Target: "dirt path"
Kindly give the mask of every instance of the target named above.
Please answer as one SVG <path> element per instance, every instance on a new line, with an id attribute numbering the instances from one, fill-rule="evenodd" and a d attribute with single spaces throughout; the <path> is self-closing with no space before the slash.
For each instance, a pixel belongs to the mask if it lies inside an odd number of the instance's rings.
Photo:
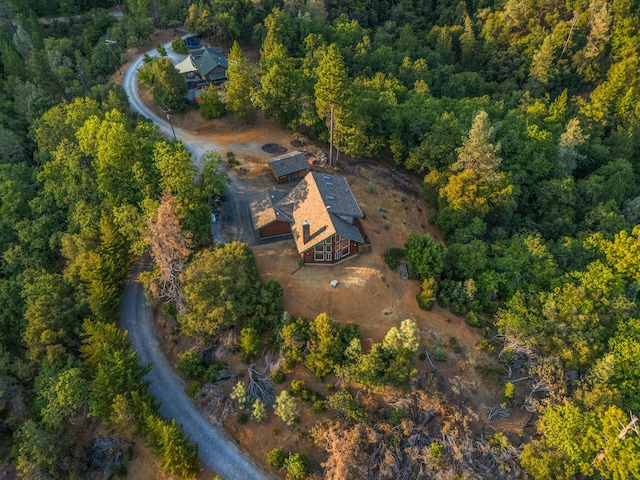
<path id="1" fill-rule="evenodd" d="M 122 299 L 120 326 L 123 330 L 128 330 L 134 348 L 139 354 L 141 363 L 153 362 L 153 367 L 147 378 L 151 383 L 150 391 L 160 403 L 160 411 L 163 416 L 176 419 L 199 447 L 199 455 L 204 463 L 225 478 L 243 480 L 271 479 L 275 478 L 265 473 L 250 459 L 249 455 L 241 451 L 235 443 L 227 437 L 222 429 L 216 427 L 203 417 L 184 392 L 184 384 L 168 363 L 159 347 L 153 326 L 151 309 L 147 306 L 142 285 L 137 281 L 138 273 L 152 266 L 139 260 L 134 265 L 125 286 Z"/>

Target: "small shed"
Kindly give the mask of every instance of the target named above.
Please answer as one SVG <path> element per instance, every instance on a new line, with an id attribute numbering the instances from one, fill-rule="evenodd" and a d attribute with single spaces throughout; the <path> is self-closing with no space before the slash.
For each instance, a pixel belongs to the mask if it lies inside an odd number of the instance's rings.
<path id="1" fill-rule="evenodd" d="M 273 157 L 267 160 L 268 167 L 275 180 L 279 183 L 287 183 L 297 179 L 302 178 L 309 172 L 309 164 L 307 160 L 306 155 L 298 151 L 293 151 L 279 156 Z"/>

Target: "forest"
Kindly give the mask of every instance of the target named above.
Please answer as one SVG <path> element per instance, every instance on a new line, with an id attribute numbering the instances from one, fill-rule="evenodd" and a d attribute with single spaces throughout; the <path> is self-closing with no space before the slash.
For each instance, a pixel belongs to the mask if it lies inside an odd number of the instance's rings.
<path id="1" fill-rule="evenodd" d="M 0 444 L 0 457 L 15 466 L 19 478 L 90 478 L 124 474 L 134 439 L 143 438 L 167 474 L 189 479 L 197 473 L 197 449 L 176 422 L 161 417 L 127 334 L 116 328 L 122 287 L 133 258 L 149 251 L 157 267 L 141 278 L 165 314 L 176 318 L 183 333 L 211 346 L 234 334 L 244 361 L 249 363 L 267 347 L 280 361 L 270 376 L 237 382 L 229 399 L 241 421 L 264 421 L 267 406 L 287 425 L 296 423 L 299 405 L 337 413 L 309 433 L 323 460 L 312 464 L 303 452 L 271 451 L 265 463 L 293 478 L 616 478 L 640 478 L 640 313 L 638 307 L 640 272 L 640 4 L 637 0 L 516 1 L 368 0 L 122 0 L 123 18 L 107 15 L 108 0 L 11 0 L 0 4 Z M 262 284 L 250 248 L 239 243 L 211 247 L 209 220 L 212 200 L 220 197 L 227 186 L 220 155 L 211 151 L 202 158 L 203 172 L 193 166 L 191 153 L 179 142 L 165 139 L 153 125 L 130 112 L 124 90 L 108 80 L 128 59 L 126 49 L 146 45 L 155 29 L 183 26 L 207 41 L 229 46 L 229 66 L 225 107 L 239 123 L 252 122 L 258 111 L 298 134 L 326 143 L 335 162 L 353 159 L 388 162 L 424 180 L 421 193 L 445 242 L 417 232 L 386 256 L 390 267 L 403 258 L 421 289 L 416 301 L 428 311 L 436 302 L 483 332 L 482 346 L 498 358 L 505 381 L 502 405 L 529 411 L 533 433 L 480 435 L 472 414 L 459 407 L 465 402 L 444 393 L 432 376 L 415 370 L 416 361 L 437 362 L 438 352 L 424 352 L 411 319 L 390 330 L 382 341 L 363 348 L 357 325 L 340 323 L 320 311 L 315 319 L 293 318 L 281 309 L 282 286 L 272 281 Z M 149 58 L 140 79 L 152 86 L 154 99 L 173 99 L 176 108 L 185 108 L 168 64 Z M 178 367 L 195 389 L 225 377 L 226 367 L 193 352 L 182 354 Z M 326 399 L 296 379 L 275 398 L 272 384 L 283 382 L 297 364 L 322 379 L 330 375 L 343 381 Z M 250 47 L 260 49 L 259 63 L 250 62 L 243 51 Z"/>

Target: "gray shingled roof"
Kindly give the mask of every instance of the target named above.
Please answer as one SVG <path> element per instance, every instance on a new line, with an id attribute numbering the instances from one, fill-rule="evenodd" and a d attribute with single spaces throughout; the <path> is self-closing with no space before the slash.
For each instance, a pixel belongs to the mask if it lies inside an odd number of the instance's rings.
<path id="1" fill-rule="evenodd" d="M 192 61 L 198 69 L 198 71 L 203 78 L 208 76 L 215 68 L 220 67 L 226 71 L 228 67 L 227 59 L 221 54 L 222 50 L 220 47 L 206 47 L 202 49 L 194 51 L 190 54 L 193 60 Z M 215 76 L 223 78 L 227 75 L 222 75 L 223 71 Z"/>
<path id="2" fill-rule="evenodd" d="M 344 177 L 312 172 L 314 179 L 326 208 L 333 214 L 338 215 L 344 215 L 350 217 L 362 218 L 363 214 L 353 194 Z"/>
<path id="3" fill-rule="evenodd" d="M 265 160 L 270 166 L 274 173 L 279 178 L 298 171 L 308 169 L 309 165 L 306 156 L 302 153 L 298 151 L 294 151 Z"/>

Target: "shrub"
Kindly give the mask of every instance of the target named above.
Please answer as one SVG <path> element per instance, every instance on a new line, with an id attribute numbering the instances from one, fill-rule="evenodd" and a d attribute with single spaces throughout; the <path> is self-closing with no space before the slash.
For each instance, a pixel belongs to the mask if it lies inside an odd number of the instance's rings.
<path id="1" fill-rule="evenodd" d="M 248 363 L 257 356 L 262 346 L 259 335 L 256 329 L 250 327 L 246 327 L 241 330 L 240 339 L 240 347 L 242 351 L 242 362 Z"/>
<path id="2" fill-rule="evenodd" d="M 287 470 L 287 476 L 292 479 L 296 480 L 303 479 L 307 477 L 309 473 L 309 459 L 305 454 L 301 453 L 291 453 L 285 461 L 285 465 Z"/>
<path id="3" fill-rule="evenodd" d="M 312 409 L 313 413 L 320 413 L 325 410 L 326 406 L 326 402 L 322 399 L 318 399 L 320 400 L 316 400 L 313 402 Z"/>
<path id="4" fill-rule="evenodd" d="M 275 370 L 270 373 L 270 379 L 276 384 L 280 384 L 286 381 L 286 375 L 280 370 Z"/>
<path id="5" fill-rule="evenodd" d="M 366 412 L 364 410 L 346 389 L 341 389 L 329 398 L 327 402 L 328 406 L 344 414 L 348 418 L 359 422 L 364 420 L 366 416 Z"/>
<path id="6" fill-rule="evenodd" d="M 259 423 L 264 423 L 267 419 L 267 413 L 265 405 L 260 399 L 255 399 L 252 407 L 251 418 L 255 421 Z"/>
<path id="7" fill-rule="evenodd" d="M 279 469 L 283 467 L 288 456 L 288 453 L 284 449 L 280 448 L 274 448 L 267 453 L 266 461 L 268 466 L 275 469 Z"/>
<path id="8" fill-rule="evenodd" d="M 188 54 L 188 48 L 187 48 L 185 40 L 182 38 L 178 38 L 173 41 L 172 42 L 171 47 L 172 45 L 172 50 L 176 53 L 185 55 Z"/>
<path id="9" fill-rule="evenodd" d="M 384 256 L 384 260 L 387 265 L 390 269 L 396 269 L 400 263 L 400 259 L 405 256 L 405 250 L 401 248 L 390 248 Z"/>
<path id="10" fill-rule="evenodd" d="M 239 165 L 240 163 L 236 158 L 234 153 L 232 151 L 228 151 L 227 154 L 227 160 L 230 167 L 233 167 Z"/>
<path id="11" fill-rule="evenodd" d="M 481 316 L 477 313 L 473 311 L 470 311 L 467 315 L 467 322 L 470 326 L 478 328 L 482 328 L 484 325 L 484 321 Z"/>
<path id="12" fill-rule="evenodd" d="M 419 293 L 416 297 L 419 307 L 424 310 L 430 311 L 435 303 L 436 299 L 437 286 L 436 281 L 432 276 L 422 281 L 421 288 Z"/>
<path id="13" fill-rule="evenodd" d="M 200 353 L 194 350 L 190 350 L 182 353 L 178 354 L 178 361 L 177 368 L 187 379 L 191 380 L 199 378 L 205 373 L 205 368 L 202 362 L 202 357 Z"/>
<path id="14" fill-rule="evenodd" d="M 444 455 L 444 449 L 443 445 L 436 441 L 437 442 L 432 442 L 429 447 L 429 454 L 430 458 L 436 461 L 439 461 L 443 459 Z"/>
<path id="15" fill-rule="evenodd" d="M 507 405 L 510 406 L 513 400 L 513 398 L 515 394 L 515 386 L 512 382 L 507 382 L 505 385 L 503 392 L 502 397 L 503 402 Z"/>
<path id="16" fill-rule="evenodd" d="M 366 186 L 366 189 L 368 193 L 373 194 L 375 193 L 375 185 L 372 183 L 374 182 L 369 181 Z"/>
<path id="17" fill-rule="evenodd" d="M 209 383 L 213 383 L 219 380 L 218 375 L 220 371 L 224 370 L 228 366 L 223 362 L 217 361 L 208 366 L 203 376 L 204 381 Z"/>
<path id="18" fill-rule="evenodd" d="M 199 395 L 201 391 L 201 387 L 199 383 L 196 381 L 194 381 L 189 384 L 189 386 L 187 390 L 187 394 L 190 398 L 194 399 Z"/>
<path id="19" fill-rule="evenodd" d="M 389 424 L 393 427 L 394 427 L 400 424 L 404 416 L 404 411 L 402 407 L 396 407 L 391 413 L 389 417 Z"/>
<path id="20" fill-rule="evenodd" d="M 436 361 L 446 361 L 447 357 L 446 353 L 444 352 L 442 348 L 438 347 L 434 350 L 433 356 Z"/>

